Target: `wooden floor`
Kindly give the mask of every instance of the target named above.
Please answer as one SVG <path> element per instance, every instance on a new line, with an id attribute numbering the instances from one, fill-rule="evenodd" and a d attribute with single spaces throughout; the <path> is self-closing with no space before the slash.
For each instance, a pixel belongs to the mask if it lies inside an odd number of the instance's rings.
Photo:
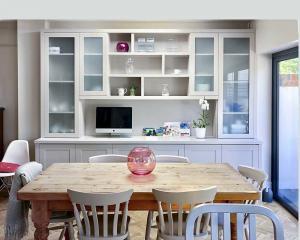
<path id="1" fill-rule="evenodd" d="M 272 209 L 279 216 L 282 221 L 284 225 L 285 235 L 285 240 L 298 240 L 298 221 L 290 214 L 278 204 L 274 202 L 275 203 L 269 204 L 263 204 Z M 140 240 L 144 239 L 145 226 L 147 213 L 143 212 L 129 212 L 132 219 L 130 226 L 131 240 Z M 257 240 L 273 240 L 273 231 L 271 222 L 268 220 L 260 217 L 257 222 Z M 7 199 L 2 197 L 0 200 L 0 223 L 1 227 L 0 232 L 0 240 L 4 239 L 4 226 L 6 213 Z M 30 220 L 30 227 L 28 235 L 23 239 L 29 240 L 33 239 L 34 228 Z M 54 240 L 58 239 L 60 231 L 51 231 L 50 234 L 49 239 Z M 153 229 L 151 233 L 151 239 L 155 239 L 156 233 L 156 229 Z"/>

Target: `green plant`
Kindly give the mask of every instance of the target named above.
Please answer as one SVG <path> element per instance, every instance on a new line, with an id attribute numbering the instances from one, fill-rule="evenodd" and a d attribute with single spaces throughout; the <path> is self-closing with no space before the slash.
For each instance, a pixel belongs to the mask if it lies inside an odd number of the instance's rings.
<path id="1" fill-rule="evenodd" d="M 207 128 L 205 127 L 209 126 L 208 117 L 208 112 L 205 110 L 204 110 L 200 113 L 200 117 L 196 120 L 193 120 L 192 125 L 193 128 Z"/>

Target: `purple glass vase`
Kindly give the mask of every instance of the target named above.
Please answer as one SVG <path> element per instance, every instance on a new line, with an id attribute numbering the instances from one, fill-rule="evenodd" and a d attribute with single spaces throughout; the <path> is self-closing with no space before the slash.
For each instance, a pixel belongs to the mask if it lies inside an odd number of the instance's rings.
<path id="1" fill-rule="evenodd" d="M 118 52 L 128 52 L 129 50 L 129 46 L 127 42 L 121 41 L 122 42 L 118 42 L 116 46 L 117 53 Z"/>
<path id="2" fill-rule="evenodd" d="M 128 160 L 127 164 L 128 168 L 133 174 L 138 175 L 146 175 L 151 173 L 154 169 L 156 165 L 156 159 L 154 153 L 147 147 L 136 147 L 131 150 L 131 151 L 128 156 Z"/>

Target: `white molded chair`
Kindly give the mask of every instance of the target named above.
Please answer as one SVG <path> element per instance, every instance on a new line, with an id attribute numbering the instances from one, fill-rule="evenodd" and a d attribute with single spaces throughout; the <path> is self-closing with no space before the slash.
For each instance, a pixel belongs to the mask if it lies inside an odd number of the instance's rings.
<path id="1" fill-rule="evenodd" d="M 123 162 L 127 162 L 127 157 L 128 156 L 124 155 L 108 154 L 107 155 L 103 155 L 93 156 L 89 158 L 89 162 L 92 163 L 114 163 Z"/>
<path id="2" fill-rule="evenodd" d="M 75 191 L 68 189 L 68 193 L 72 202 L 73 206 L 79 233 L 78 234 L 80 240 L 118 240 L 129 239 L 129 235 L 128 226 L 131 218 L 128 215 L 128 203 L 134 190 L 130 190 L 118 193 L 84 193 Z M 80 218 L 82 214 L 83 218 Z"/>
<path id="3" fill-rule="evenodd" d="M 158 155 L 156 156 L 156 160 L 157 162 L 166 163 L 189 163 L 189 159 L 187 157 L 172 155 Z"/>
<path id="4" fill-rule="evenodd" d="M 243 240 L 244 228 L 244 223 L 245 215 L 249 216 L 249 233 L 250 240 L 256 240 L 256 215 L 262 215 L 269 218 L 272 221 L 274 229 L 274 240 L 284 240 L 284 233 L 282 224 L 277 216 L 268 208 L 256 205 L 236 204 L 203 204 L 192 209 L 187 218 L 186 232 L 185 235 L 187 240 L 194 240 L 194 235 L 195 223 L 199 217 L 205 214 L 211 214 L 211 240 L 219 240 L 218 227 L 218 221 L 220 214 L 223 219 L 224 224 L 223 231 L 223 240 L 231 240 L 231 233 L 230 214 L 237 214 L 237 240 Z"/>
<path id="5" fill-rule="evenodd" d="M 186 157 L 174 155 L 156 155 L 156 161 L 159 163 L 188 163 L 190 162 L 188 158 Z M 150 239 L 151 225 L 152 227 L 153 217 L 154 211 L 148 211 L 148 213 L 146 227 L 145 239 L 148 240 Z"/>
<path id="6" fill-rule="evenodd" d="M 11 163 L 22 165 L 29 162 L 30 161 L 29 156 L 29 151 L 28 142 L 24 140 L 13 140 L 9 145 L 2 160 L 2 162 Z M 11 183 L 12 178 L 15 174 L 14 172 L 8 173 L 1 173 L 0 171 L 0 183 L 1 181 L 0 191 L 4 189 L 6 189 L 9 194 L 10 181 Z"/>
<path id="7" fill-rule="evenodd" d="M 159 216 L 156 218 L 158 227 L 158 238 L 170 240 L 185 240 L 186 221 L 188 214 L 184 209 L 187 205 L 191 208 L 196 205 L 203 203 L 211 203 L 214 199 L 217 191 L 216 187 L 209 187 L 211 188 L 202 189 L 197 191 L 177 192 L 168 192 L 162 191 L 155 189 L 152 190 L 155 197 L 158 202 L 158 208 Z M 209 213 L 198 218 L 197 226 L 195 230 L 195 239 L 203 239 L 203 236 L 207 235 L 207 230 L 209 223 Z M 166 206 L 166 210 L 162 209 Z"/>

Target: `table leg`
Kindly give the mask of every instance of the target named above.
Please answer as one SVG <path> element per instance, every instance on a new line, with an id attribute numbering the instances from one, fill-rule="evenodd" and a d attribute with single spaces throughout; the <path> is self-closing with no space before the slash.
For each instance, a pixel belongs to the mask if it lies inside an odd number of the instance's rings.
<path id="1" fill-rule="evenodd" d="M 35 229 L 34 238 L 36 240 L 46 240 L 48 239 L 49 231 L 48 226 L 51 213 L 48 209 L 48 202 L 46 201 L 33 201 L 31 202 L 32 208 L 32 220 L 34 224 Z"/>
<path id="2" fill-rule="evenodd" d="M 237 238 L 237 227 L 236 220 L 236 216 L 235 214 L 233 215 L 232 213 L 231 218 L 231 225 L 230 223 L 231 227 L 231 240 L 236 240 Z"/>

